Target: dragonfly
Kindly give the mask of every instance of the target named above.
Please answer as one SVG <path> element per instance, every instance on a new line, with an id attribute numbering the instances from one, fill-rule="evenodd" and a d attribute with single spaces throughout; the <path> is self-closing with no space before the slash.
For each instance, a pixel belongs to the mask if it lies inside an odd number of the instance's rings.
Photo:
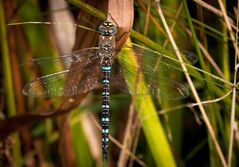
<path id="1" fill-rule="evenodd" d="M 70 62 L 72 66 L 64 68 L 64 70 L 46 75 L 35 79 L 26 84 L 23 89 L 23 94 L 29 96 L 45 97 L 62 96 L 72 96 L 91 91 L 100 85 L 102 89 L 101 123 L 102 127 L 102 158 L 105 162 L 108 158 L 109 130 L 110 98 L 110 89 L 115 88 L 136 96 L 148 96 L 164 98 L 172 100 L 179 99 L 183 99 L 189 97 L 189 92 L 185 86 L 167 77 L 159 74 L 166 72 L 173 67 L 179 68 L 180 63 L 169 57 L 166 53 L 173 53 L 173 50 L 168 50 L 157 52 L 139 45 L 135 44 L 131 46 L 125 45 L 122 50 L 116 50 L 116 40 L 117 26 L 112 21 L 106 20 L 98 28 L 99 37 L 98 42 L 98 47 L 93 47 L 79 50 L 67 55 L 63 55 L 58 58 L 47 57 L 30 60 L 24 64 L 36 64 L 46 66 L 52 62 Z M 197 62 L 197 57 L 194 53 L 186 51 L 182 51 L 184 57 L 192 64 Z M 128 58 L 132 58 L 132 57 L 136 58 L 138 65 L 131 63 Z M 126 58 L 120 61 L 117 58 L 117 53 Z M 130 79 L 125 79 L 124 75 L 128 75 Z M 121 65 L 123 64 L 127 64 L 127 68 Z"/>

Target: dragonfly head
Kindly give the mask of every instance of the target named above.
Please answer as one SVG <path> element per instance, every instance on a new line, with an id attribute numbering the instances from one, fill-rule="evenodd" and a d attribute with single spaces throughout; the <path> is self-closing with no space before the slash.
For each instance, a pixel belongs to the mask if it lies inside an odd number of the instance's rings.
<path id="1" fill-rule="evenodd" d="M 116 34 L 117 32 L 117 27 L 111 22 L 109 21 L 105 21 L 98 27 L 98 31 L 100 35 L 105 36 L 112 36 Z"/>

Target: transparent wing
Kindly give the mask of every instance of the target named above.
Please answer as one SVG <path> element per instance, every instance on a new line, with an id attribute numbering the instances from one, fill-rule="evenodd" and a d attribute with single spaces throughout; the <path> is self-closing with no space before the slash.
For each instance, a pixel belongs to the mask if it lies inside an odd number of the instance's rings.
<path id="1" fill-rule="evenodd" d="M 155 98 L 164 98 L 170 100 L 175 100 L 187 98 L 190 94 L 186 87 L 181 84 L 180 83 L 166 77 L 158 75 L 153 75 L 153 74 L 146 71 L 145 70 L 136 72 L 136 71 L 130 69 L 137 69 L 135 65 L 130 65 L 126 67 L 128 68 L 122 67 L 119 69 L 121 70 L 116 73 L 115 71 L 112 75 L 111 83 L 113 88 L 133 95 L 134 96 L 151 96 Z M 154 78 L 148 81 L 147 81 L 145 77 L 152 77 Z"/>
<path id="2" fill-rule="evenodd" d="M 178 63 L 177 57 L 175 55 L 175 50 L 173 49 L 160 49 L 157 51 L 155 51 L 146 47 L 141 46 L 137 44 L 133 43 L 132 46 L 124 45 L 125 50 L 127 51 L 133 49 L 134 52 L 137 57 L 141 59 L 141 58 L 146 57 L 144 58 L 153 57 L 161 57 L 165 59 L 161 60 L 169 64 L 173 62 Z M 183 50 L 178 50 L 181 54 L 182 58 L 187 62 L 185 63 L 194 64 L 198 61 L 198 58 L 196 54 L 192 52 Z"/>
<path id="3" fill-rule="evenodd" d="M 101 74 L 101 68 L 100 59 L 97 48 L 86 49 L 75 52 L 71 55 L 61 57 L 56 59 L 50 58 L 35 59 L 27 63 L 33 64 L 31 63 L 39 64 L 44 66 L 51 63 L 55 62 L 56 63 L 63 59 L 71 59 L 71 67 L 67 68 L 63 71 L 57 72 L 40 77 L 32 81 L 25 86 L 23 90 L 23 94 L 30 96 L 50 97 L 57 96 L 71 96 L 86 92 L 90 90 L 95 88 L 99 82 L 99 77 Z M 75 57 L 78 56 L 78 58 Z"/>
<path id="4" fill-rule="evenodd" d="M 21 68 L 30 67 L 38 67 L 43 71 L 45 72 L 45 76 L 47 72 L 48 73 L 50 74 L 52 71 L 48 68 L 53 66 L 56 67 L 63 66 L 65 70 L 71 68 L 71 64 L 77 64 L 75 63 L 82 64 L 86 63 L 88 62 L 95 58 L 99 56 L 99 48 L 97 47 L 90 47 L 92 48 L 88 48 L 80 50 L 75 51 L 69 54 L 65 54 L 60 56 L 56 58 L 52 57 L 45 57 L 33 59 L 23 63 L 23 64 L 20 65 Z"/>
<path id="5" fill-rule="evenodd" d="M 144 96 L 150 95 L 154 97 L 160 97 L 173 100 L 177 99 L 181 99 L 185 98 L 189 96 L 189 91 L 181 84 L 177 82 L 170 78 L 170 74 L 172 73 L 173 69 L 177 71 L 180 67 L 180 63 L 176 59 L 172 59 L 170 54 L 173 54 L 173 50 L 165 50 L 161 52 L 157 52 L 134 45 L 133 47 L 124 47 L 122 51 L 118 54 L 119 63 L 117 62 L 115 66 L 118 64 L 123 68 L 115 69 L 115 78 L 116 79 L 112 78 L 112 82 L 116 88 L 134 95 L 139 95 Z M 189 61 L 187 62 L 194 63 L 197 61 L 197 57 L 194 53 L 190 52 L 184 51 L 182 56 Z M 174 76 L 171 77 L 174 78 Z"/>

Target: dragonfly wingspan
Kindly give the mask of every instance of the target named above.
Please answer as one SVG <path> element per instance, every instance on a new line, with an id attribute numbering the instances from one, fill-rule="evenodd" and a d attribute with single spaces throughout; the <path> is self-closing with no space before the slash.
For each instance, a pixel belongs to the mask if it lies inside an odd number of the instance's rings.
<path id="1" fill-rule="evenodd" d="M 127 51 L 127 54 L 121 54 L 126 57 L 120 63 L 126 66 L 122 68 L 118 68 L 119 64 L 113 63 L 112 77 L 111 77 L 113 86 L 125 92 L 135 95 L 150 95 L 157 98 L 158 96 L 169 99 L 182 99 L 188 97 L 189 93 L 185 87 L 179 83 L 167 77 L 168 72 L 172 69 L 180 70 L 180 63 L 166 55 L 172 53 L 172 50 L 165 50 L 161 52 L 156 52 L 146 48 L 141 47 L 137 45 L 133 45 L 133 47 L 126 46 L 123 52 Z M 66 67 L 64 71 L 57 72 L 40 77 L 34 80 L 25 86 L 23 91 L 25 95 L 46 97 L 59 96 L 73 96 L 93 89 L 101 82 L 99 76 L 101 75 L 99 49 L 98 47 L 94 47 L 73 52 L 73 53 L 56 58 L 46 58 L 34 59 L 24 64 L 29 64 L 31 65 L 36 64 L 42 68 L 48 66 L 52 63 L 68 62 L 72 65 L 70 67 Z M 197 56 L 190 52 L 184 52 L 183 56 L 192 63 L 197 62 Z M 128 61 L 132 58 L 137 60 L 138 65 L 134 65 L 134 63 Z M 122 76 L 128 75 L 127 80 Z"/>

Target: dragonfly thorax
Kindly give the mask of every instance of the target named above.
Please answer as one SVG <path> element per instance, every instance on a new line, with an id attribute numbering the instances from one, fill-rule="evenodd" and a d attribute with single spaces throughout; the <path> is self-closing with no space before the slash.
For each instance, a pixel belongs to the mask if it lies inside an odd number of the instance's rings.
<path id="1" fill-rule="evenodd" d="M 104 36 L 100 35 L 99 38 L 99 43 L 100 55 L 102 59 L 110 59 L 112 58 L 114 54 L 115 42 L 115 37 L 113 36 Z"/>
<path id="2" fill-rule="evenodd" d="M 110 60 L 112 59 L 113 53 L 113 49 L 112 45 L 111 45 L 104 44 L 100 46 L 100 54 L 101 58 L 107 60 L 107 59 Z"/>

